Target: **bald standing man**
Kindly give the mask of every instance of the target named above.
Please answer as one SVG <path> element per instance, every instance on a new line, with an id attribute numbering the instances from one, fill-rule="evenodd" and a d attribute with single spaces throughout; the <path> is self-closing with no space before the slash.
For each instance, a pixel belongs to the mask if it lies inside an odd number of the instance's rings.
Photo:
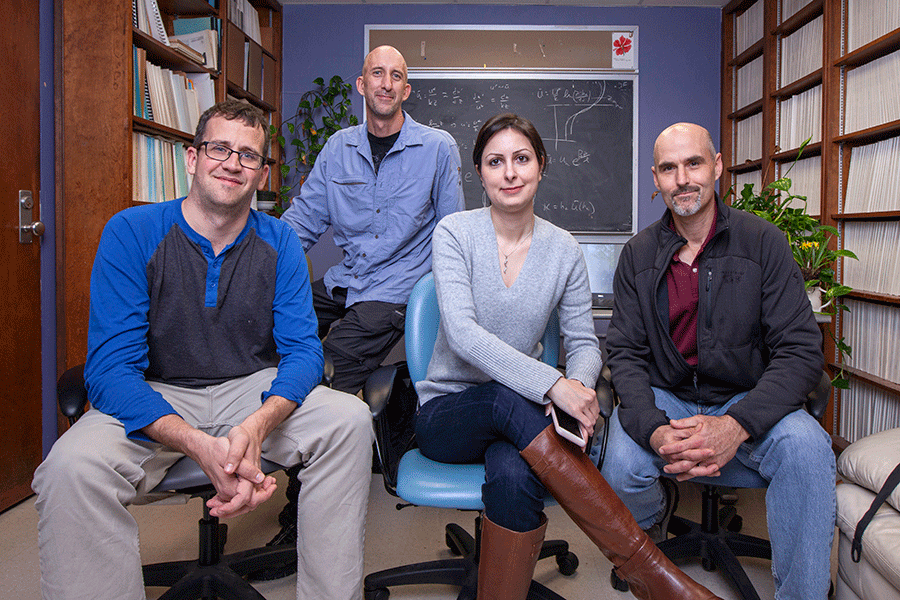
<path id="1" fill-rule="evenodd" d="M 443 216 L 464 209 L 459 152 L 456 142 L 447 132 L 417 123 L 401 108 L 411 91 L 404 56 L 392 46 L 381 46 L 368 53 L 355 86 L 365 102 L 366 123 L 344 129 L 329 137 L 302 189 L 282 218 L 297 232 L 307 252 L 330 226 L 335 243 L 343 252 L 343 260 L 313 284 L 313 301 L 326 358 L 335 366 L 333 387 L 355 395 L 404 333 L 406 304 L 415 282 L 431 269 L 431 238 L 435 225 Z M 297 491 L 288 487 L 289 504 L 279 519 L 284 528 L 270 544 L 293 543 Z"/>

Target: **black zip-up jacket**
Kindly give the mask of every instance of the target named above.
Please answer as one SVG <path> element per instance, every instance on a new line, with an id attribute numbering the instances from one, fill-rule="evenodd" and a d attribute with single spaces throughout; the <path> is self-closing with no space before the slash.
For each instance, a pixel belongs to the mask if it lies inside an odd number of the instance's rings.
<path id="1" fill-rule="evenodd" d="M 786 415 L 802 407 L 807 393 L 818 383 L 824 363 L 821 336 L 805 293 L 803 279 L 783 233 L 772 224 L 750 213 L 730 208 L 717 197 L 718 213 L 714 235 L 699 257 L 699 297 L 697 330 L 698 366 L 692 369 L 677 349 L 669 332 L 669 313 L 666 275 L 672 256 L 687 241 L 671 228 L 671 211 L 629 241 L 623 250 L 614 278 L 614 308 L 606 343 L 613 384 L 620 398 L 619 417 L 625 432 L 648 450 L 651 434 L 660 426 L 669 424 L 665 412 L 656 408 L 651 386 L 668 389 L 681 399 L 710 404 L 722 404 L 741 391 L 749 391 L 746 397 L 727 411 L 755 440 Z"/>

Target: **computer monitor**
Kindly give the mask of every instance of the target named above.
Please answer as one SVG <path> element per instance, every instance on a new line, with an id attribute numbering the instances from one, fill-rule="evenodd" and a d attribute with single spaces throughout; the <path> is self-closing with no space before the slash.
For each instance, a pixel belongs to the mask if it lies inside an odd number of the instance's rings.
<path id="1" fill-rule="evenodd" d="M 615 271 L 624 243 L 607 243 L 581 242 L 580 244 L 586 261 L 592 296 L 593 309 L 613 309 L 613 279 Z"/>

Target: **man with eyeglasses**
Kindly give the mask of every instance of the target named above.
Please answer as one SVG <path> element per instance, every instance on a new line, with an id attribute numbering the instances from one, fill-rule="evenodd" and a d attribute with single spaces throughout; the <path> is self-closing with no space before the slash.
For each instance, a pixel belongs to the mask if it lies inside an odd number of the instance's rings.
<path id="1" fill-rule="evenodd" d="M 302 245 L 288 225 L 249 208 L 253 195 L 267 181 L 268 121 L 260 110 L 240 101 L 225 101 L 206 111 L 199 121 L 193 146 L 186 150 L 187 170 L 193 178 L 189 194 L 183 199 L 127 209 L 113 217 L 104 230 L 92 272 L 89 335 L 85 378 L 92 409 L 61 437 L 35 475 L 43 594 L 46 599 L 88 598 L 117 600 L 144 597 L 136 524 L 125 507 L 152 490 L 176 461 L 186 454 L 203 468 L 218 492 L 207 504 L 214 516 L 229 517 L 251 511 L 273 496 L 276 481 L 260 471 L 260 456 L 282 465 L 302 464 L 300 493 L 297 597 L 342 600 L 361 598 L 363 540 L 373 436 L 370 414 L 356 397 L 320 386 L 323 361 Z"/>

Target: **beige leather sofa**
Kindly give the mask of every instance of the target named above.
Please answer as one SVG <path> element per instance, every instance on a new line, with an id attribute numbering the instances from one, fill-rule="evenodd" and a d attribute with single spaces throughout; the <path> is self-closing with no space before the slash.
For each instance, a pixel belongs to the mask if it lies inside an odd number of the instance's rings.
<path id="1" fill-rule="evenodd" d="M 837 522 L 839 529 L 839 565 L 835 600 L 900 600 L 900 486 L 894 490 L 875 515 L 863 534 L 861 562 L 855 564 L 851 557 L 851 546 L 857 523 L 868 510 L 887 477 L 900 461 L 900 427 L 871 435 L 852 443 L 840 456 L 837 463 L 838 473 L 843 482 L 837 486 Z"/>

